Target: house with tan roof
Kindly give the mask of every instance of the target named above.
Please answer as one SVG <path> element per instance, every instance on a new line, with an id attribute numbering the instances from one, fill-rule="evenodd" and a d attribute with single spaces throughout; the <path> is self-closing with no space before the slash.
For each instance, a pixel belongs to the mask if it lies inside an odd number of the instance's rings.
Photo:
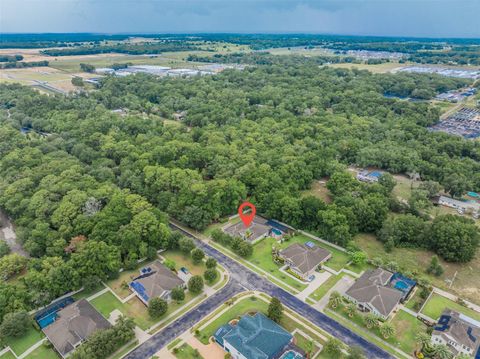
<path id="1" fill-rule="evenodd" d="M 378 269 L 365 271 L 363 275 L 355 281 L 353 285 L 345 292 L 344 296 L 349 300 L 357 304 L 359 310 L 366 312 L 371 312 L 383 319 L 387 319 L 396 308 L 405 295 L 402 291 L 389 286 L 394 273 L 380 268 L 376 268 Z"/>
<path id="2" fill-rule="evenodd" d="M 476 358 L 480 358 L 480 322 L 477 321 L 465 315 L 450 309 L 446 309 L 440 317 L 432 333 L 431 343 L 435 345 L 446 345 L 455 357 L 460 354 L 464 354 Z"/>
<path id="3" fill-rule="evenodd" d="M 145 305 L 148 305 L 149 300 L 155 297 L 159 297 L 163 299 L 169 300 L 172 289 L 179 286 L 183 287 L 186 283 L 171 270 L 165 266 L 158 260 L 157 260 L 148 267 L 142 269 L 140 276 L 136 278 L 129 284 L 130 288 Z"/>
<path id="4" fill-rule="evenodd" d="M 96 331 L 109 328 L 111 325 L 86 299 L 82 299 L 67 306 L 56 313 L 56 320 L 42 330 L 57 352 L 64 358 L 70 354 L 91 335 Z"/>
<path id="5" fill-rule="evenodd" d="M 283 259 L 290 269 L 300 276 L 305 279 L 314 273 L 320 264 L 331 258 L 332 254 L 327 250 L 317 246 L 311 242 L 304 243 L 306 244 L 295 243 L 280 251 L 278 256 Z"/>

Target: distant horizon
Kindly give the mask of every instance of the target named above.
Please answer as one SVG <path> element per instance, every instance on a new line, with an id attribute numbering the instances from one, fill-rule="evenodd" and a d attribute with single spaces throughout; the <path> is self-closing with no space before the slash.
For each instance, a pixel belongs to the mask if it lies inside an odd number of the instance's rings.
<path id="1" fill-rule="evenodd" d="M 126 36 L 153 36 L 184 35 L 279 35 L 277 36 L 286 35 L 292 36 L 297 35 L 326 36 L 349 37 L 374 38 L 410 39 L 445 40 L 459 40 L 463 39 L 474 40 L 480 40 L 480 35 L 477 37 L 449 37 L 441 36 L 437 37 L 429 36 L 412 36 L 390 35 L 367 35 L 347 33 L 308 32 L 234 32 L 216 31 L 204 32 L 200 31 L 182 32 L 100 32 L 74 31 L 64 32 L 58 31 L 60 32 L 0 32 L 0 36 L 5 35 L 67 35 L 71 34 L 80 35 L 102 35 L 113 36 L 117 35 Z M 0 43 L 2 40 L 0 37 Z"/>

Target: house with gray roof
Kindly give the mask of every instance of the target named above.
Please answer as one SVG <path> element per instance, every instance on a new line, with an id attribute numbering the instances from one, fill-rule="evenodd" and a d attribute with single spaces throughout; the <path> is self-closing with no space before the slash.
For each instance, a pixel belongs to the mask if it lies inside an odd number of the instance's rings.
<path id="1" fill-rule="evenodd" d="M 291 348 L 291 344 L 293 337 L 290 333 L 261 313 L 258 313 L 253 316 L 246 314 L 235 324 L 228 324 L 221 327 L 215 332 L 214 337 L 217 343 L 225 350 L 231 354 L 232 358 L 237 359 L 275 359 L 280 357 L 287 349 Z"/>
<path id="2" fill-rule="evenodd" d="M 54 322 L 43 329 L 44 334 L 52 344 L 57 352 L 64 358 L 73 352 L 75 348 L 85 341 L 91 335 L 96 331 L 109 328 L 111 325 L 86 299 L 82 299 L 67 306 L 56 313 L 56 318 Z"/>
<path id="3" fill-rule="evenodd" d="M 361 277 L 357 279 L 351 287 L 345 292 L 344 296 L 349 300 L 357 304 L 359 310 L 366 312 L 371 312 L 383 319 L 387 319 L 396 308 L 404 296 L 403 292 L 389 286 L 393 273 L 378 267 L 376 270 L 367 270 Z"/>
<path id="4" fill-rule="evenodd" d="M 465 315 L 450 309 L 445 309 L 433 330 L 431 339 L 431 343 L 435 345 L 446 345 L 455 357 L 460 354 L 464 354 L 475 358 L 480 358 L 480 322 L 477 321 Z"/>
<path id="5" fill-rule="evenodd" d="M 170 299 L 170 295 L 173 288 L 185 285 L 185 282 L 181 279 L 171 270 L 165 266 L 158 260 L 157 260 L 148 267 L 141 270 L 141 275 L 133 280 L 130 284 L 130 288 L 145 305 L 148 305 L 149 300 L 155 297 L 159 297 L 166 300 Z"/>
<path id="6" fill-rule="evenodd" d="M 259 216 L 255 216 L 251 224 L 246 228 L 242 221 L 237 223 L 228 225 L 222 228 L 223 232 L 224 232 L 233 237 L 239 237 L 253 244 L 266 237 L 270 234 L 272 227 L 268 224 L 266 219 Z"/>
<path id="7" fill-rule="evenodd" d="M 305 279 L 314 273 L 320 264 L 331 258 L 332 254 L 327 250 L 315 245 L 311 242 L 307 242 L 306 244 L 295 243 L 280 251 L 278 256 L 283 259 L 290 269 Z"/>

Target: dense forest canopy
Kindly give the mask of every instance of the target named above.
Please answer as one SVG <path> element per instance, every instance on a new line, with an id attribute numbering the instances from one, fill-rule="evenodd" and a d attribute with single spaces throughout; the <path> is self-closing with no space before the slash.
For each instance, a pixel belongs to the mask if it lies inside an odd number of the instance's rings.
<path id="1" fill-rule="evenodd" d="M 432 133 L 425 128 L 439 120 L 439 109 L 427 102 L 413 102 L 385 97 L 387 93 L 410 96 L 419 89 L 429 95 L 463 86 L 467 82 L 433 75 L 373 74 L 366 71 L 335 69 L 308 63 L 291 64 L 286 61 L 282 64 L 250 66 L 243 71 L 227 70 L 217 75 L 186 78 L 159 78 L 142 74 L 122 78 L 106 77 L 97 91 L 68 96 L 47 96 L 20 85 L 0 84 L 0 204 L 15 220 L 20 240 L 33 257 L 27 264 L 13 254 L 0 259 L 0 274 L 8 278 L 28 265 L 29 271 L 23 279 L 24 287 L 6 283 L 0 284 L 0 315 L 43 304 L 69 290 L 93 284 L 117 273 L 120 267 L 131 267 L 141 257 L 154 257 L 156 249 L 177 247 L 179 238 L 169 232 L 166 214 L 198 229 L 235 212 L 239 202 L 249 197 L 261 213 L 319 233 L 329 240 L 345 246 L 357 232 L 383 233 L 382 239 L 395 245 L 415 242 L 417 236 L 423 236 L 429 225 L 438 240 L 426 245 L 448 260 L 465 262 L 472 258 L 478 245 L 478 231 L 471 220 L 445 216 L 428 225 L 423 217 L 411 239 L 397 235 L 402 223 L 387 223 L 388 211 L 409 212 L 392 198 L 391 178 L 371 186 L 360 184 L 344 170 L 348 165 L 375 166 L 394 173 L 418 172 L 423 179 L 480 192 L 480 143 L 440 133 Z M 334 201 L 328 205 L 316 197 L 301 197 L 301 191 L 310 188 L 312 181 L 330 175 L 329 185 Z M 180 123 L 164 122 L 180 112 L 185 114 Z M 464 246 L 456 249 L 452 242 L 460 232 Z M 18 130 L 23 127 L 36 129 L 36 134 L 26 136 Z M 111 111 L 120 108 L 128 109 L 124 117 Z"/>

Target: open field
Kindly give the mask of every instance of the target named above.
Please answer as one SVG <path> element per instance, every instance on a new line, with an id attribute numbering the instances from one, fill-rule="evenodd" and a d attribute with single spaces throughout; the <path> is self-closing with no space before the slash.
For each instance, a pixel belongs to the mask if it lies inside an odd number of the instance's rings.
<path id="1" fill-rule="evenodd" d="M 480 313 L 465 307 L 449 299 L 434 293 L 428 300 L 423 308 L 421 312 L 435 320 L 439 318 L 444 309 L 449 308 L 455 310 L 473 318 L 478 321 L 480 321 Z"/>
<path id="2" fill-rule="evenodd" d="M 475 303 L 480 304 L 480 289 L 478 286 L 478 273 L 480 273 L 480 255 L 477 255 L 472 261 L 465 264 L 455 263 L 450 263 L 440 260 L 445 272 L 440 278 L 427 274 L 425 271 L 429 264 L 433 253 L 422 249 L 402 248 L 395 248 L 392 252 L 387 253 L 384 248 L 383 243 L 377 240 L 375 236 L 366 234 L 360 234 L 355 237 L 355 243 L 372 258 L 378 257 L 387 262 L 393 261 L 400 265 L 401 269 L 409 271 L 413 273 L 418 273 L 423 277 L 430 279 L 433 285 L 454 293 L 462 297 Z M 455 277 L 455 279 L 451 287 L 449 281 Z"/>
<path id="3" fill-rule="evenodd" d="M 325 202 L 326 203 L 330 203 L 332 202 L 332 198 L 331 198 L 328 190 L 326 187 L 326 183 L 327 179 L 325 177 L 324 179 L 318 180 L 313 181 L 310 190 L 307 190 L 302 192 L 302 196 L 306 196 L 310 195 L 319 198 Z"/>
<path id="4" fill-rule="evenodd" d="M 386 73 L 391 72 L 396 69 L 407 66 L 407 64 L 400 64 L 397 62 L 386 62 L 388 63 L 376 64 L 377 65 L 359 64 L 347 63 L 331 64 L 327 66 L 336 68 L 351 69 L 367 70 L 373 73 Z"/>

